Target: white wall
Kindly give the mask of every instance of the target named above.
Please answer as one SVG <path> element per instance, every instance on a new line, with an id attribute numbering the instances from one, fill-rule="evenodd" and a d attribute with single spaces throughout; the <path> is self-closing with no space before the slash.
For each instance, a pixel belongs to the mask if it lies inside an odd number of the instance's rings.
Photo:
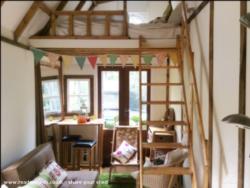
<path id="1" fill-rule="evenodd" d="M 3 42 L 1 42 L 1 112 L 1 169 L 18 159 L 34 148 L 36 139 L 35 138 L 35 90 L 34 63 L 33 56 L 31 52 L 11 45 Z"/>
<path id="2" fill-rule="evenodd" d="M 250 115 L 250 30 L 248 27 L 247 32 L 247 75 L 246 92 L 246 97 L 247 95 L 246 104 L 246 113 L 249 117 Z M 246 140 L 246 144 L 245 149 L 246 147 L 245 154 L 245 174 L 246 172 L 245 181 L 245 187 L 250 187 L 250 130 L 246 130 L 246 136 L 245 134 Z M 250 2 L 247 3 L 248 8 L 247 9 L 249 13 L 250 11 Z"/>
<path id="3" fill-rule="evenodd" d="M 212 188 L 236 188 L 237 186 L 238 143 L 238 130 L 232 125 L 222 122 L 221 119 L 227 115 L 238 112 L 238 99 L 239 77 L 240 43 L 240 26 L 239 22 L 240 12 L 240 2 L 215 2 L 214 23 L 214 113 L 214 123 L 213 158 L 213 165 Z M 209 18 L 209 4 L 198 16 L 191 24 L 191 38 L 192 48 L 194 52 L 194 58 L 199 91 L 203 114 L 206 138 L 208 134 L 207 128 L 208 122 L 208 62 Z M 199 155 L 200 151 L 200 147 L 197 138 L 197 133 L 195 130 L 194 137 L 195 156 L 198 175 L 198 182 L 202 182 L 203 177 L 202 170 L 202 156 Z M 250 182 L 250 164 L 249 160 L 250 146 L 249 131 L 246 131 L 246 162 L 245 167 L 246 171 L 245 178 L 245 186 L 249 188 Z M 247 79 L 247 115 L 250 116 L 250 91 L 249 86 L 250 78 L 249 53 L 250 55 L 249 44 L 249 30 L 248 28 L 247 71 L 248 76 Z M 249 9 L 249 1 L 248 3 L 248 11 Z M 197 121 L 194 125 L 197 126 Z"/>

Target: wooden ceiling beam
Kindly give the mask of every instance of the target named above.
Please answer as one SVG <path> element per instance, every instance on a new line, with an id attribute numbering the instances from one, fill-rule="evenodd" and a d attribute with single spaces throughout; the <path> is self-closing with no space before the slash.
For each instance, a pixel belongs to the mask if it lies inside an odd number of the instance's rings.
<path id="1" fill-rule="evenodd" d="M 80 1 L 75 9 L 75 11 L 80 11 L 84 5 L 86 1 Z"/>
<path id="2" fill-rule="evenodd" d="M 56 10 L 58 11 L 63 10 L 66 5 L 68 1 L 68 0 L 64 1 L 61 1 L 57 7 Z"/>
<path id="3" fill-rule="evenodd" d="M 111 0 L 109 1 L 96 1 L 96 3 L 97 5 L 109 2 L 113 1 Z"/>
<path id="4" fill-rule="evenodd" d="M 88 10 L 90 11 L 94 10 L 94 8 L 100 4 L 107 3 L 108 2 L 112 2 L 112 0 L 110 1 L 105 1 L 103 0 L 104 1 L 100 0 L 95 1 L 97 0 L 92 0 L 92 3 Z"/>
<path id="5" fill-rule="evenodd" d="M 26 13 L 22 20 L 19 24 L 14 32 L 14 39 L 17 41 L 27 26 L 28 25 L 35 14 L 36 13 L 39 6 L 39 2 L 37 1 L 33 2 L 33 3 L 29 9 Z"/>
<path id="6" fill-rule="evenodd" d="M 38 5 L 40 9 L 48 15 L 50 16 L 52 12 L 48 6 L 43 2 L 40 1 Z"/>
<path id="7" fill-rule="evenodd" d="M 48 32 L 50 28 L 50 19 L 46 24 L 43 29 L 42 29 L 38 32 L 34 35 L 42 35 L 48 33 Z M 68 0 L 64 1 L 60 1 L 59 5 L 57 6 L 56 11 L 60 11 L 64 9 L 64 8 L 68 2 Z"/>
<path id="8" fill-rule="evenodd" d="M 97 4 L 96 5 L 96 1 L 92 1 L 92 3 L 88 10 L 89 11 L 95 10 L 93 9 L 95 8 Z"/>
<path id="9" fill-rule="evenodd" d="M 188 24 L 191 23 L 191 22 L 204 8 L 209 2 L 210 1 L 204 1 L 200 3 L 200 4 L 193 12 L 189 17 L 187 20 Z"/>
<path id="10" fill-rule="evenodd" d="M 5 1 L 3 0 L 1 0 L 1 7 L 2 7 Z"/>

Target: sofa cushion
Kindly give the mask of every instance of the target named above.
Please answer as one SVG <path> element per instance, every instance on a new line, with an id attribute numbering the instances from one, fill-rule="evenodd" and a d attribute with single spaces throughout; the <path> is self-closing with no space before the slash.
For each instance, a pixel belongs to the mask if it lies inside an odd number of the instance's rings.
<path id="1" fill-rule="evenodd" d="M 92 188 L 96 186 L 96 181 L 98 177 L 98 171 L 93 171 L 84 170 L 80 171 L 67 171 L 68 175 L 65 180 L 60 187 L 61 188 Z"/>
<path id="2" fill-rule="evenodd" d="M 48 173 L 55 185 L 57 187 L 64 181 L 67 176 L 67 172 L 63 169 L 54 161 L 52 161 L 52 162 L 48 164 L 49 165 L 45 167 L 43 171 L 46 171 Z"/>
<path id="3" fill-rule="evenodd" d="M 43 168 L 47 164 L 51 161 L 56 159 L 55 158 L 52 147 L 50 143 L 46 143 L 39 146 L 23 157 L 19 160 L 15 162 L 11 165 L 2 171 L 3 179 L 5 183 L 8 183 L 8 181 L 15 182 L 22 182 L 11 186 L 9 185 L 6 185 L 12 187 L 16 187 L 19 185 L 24 185 L 21 183 L 27 181 L 32 180 L 39 175 L 39 173 Z"/>
<path id="4" fill-rule="evenodd" d="M 55 188 L 54 184 L 52 184 L 52 180 L 48 173 L 44 170 L 39 174 L 40 175 L 25 185 L 21 187 L 18 188 L 35 188 L 33 187 L 40 188 Z"/>

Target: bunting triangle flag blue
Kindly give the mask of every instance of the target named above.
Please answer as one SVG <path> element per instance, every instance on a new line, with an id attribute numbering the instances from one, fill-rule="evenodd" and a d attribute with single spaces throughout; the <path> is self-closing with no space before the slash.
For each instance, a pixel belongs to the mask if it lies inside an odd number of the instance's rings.
<path id="1" fill-rule="evenodd" d="M 76 60 L 81 69 L 83 69 L 83 67 L 85 63 L 86 57 L 84 56 L 78 56 L 74 58 L 76 59 Z"/>
<path id="2" fill-rule="evenodd" d="M 36 63 L 39 63 L 42 58 L 45 54 L 46 53 L 41 50 L 33 48 L 31 48 L 32 52 L 33 52 L 34 58 Z"/>

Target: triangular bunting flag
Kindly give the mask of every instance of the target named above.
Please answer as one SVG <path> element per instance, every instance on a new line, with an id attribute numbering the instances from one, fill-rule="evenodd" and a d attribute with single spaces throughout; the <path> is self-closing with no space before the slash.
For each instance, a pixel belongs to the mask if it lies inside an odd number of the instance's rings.
<path id="1" fill-rule="evenodd" d="M 46 53 L 41 50 L 33 48 L 31 48 L 32 51 L 34 56 L 35 62 L 35 63 L 39 63 L 42 58 L 45 54 Z"/>
<path id="2" fill-rule="evenodd" d="M 168 55 L 171 61 L 173 61 L 173 62 L 176 66 L 178 64 L 178 60 L 177 53 L 175 52 L 171 52 L 173 53 L 169 53 Z"/>
<path id="3" fill-rule="evenodd" d="M 108 59 L 107 55 L 101 55 L 99 56 L 101 64 L 102 64 L 105 68 L 108 63 Z"/>
<path id="4" fill-rule="evenodd" d="M 58 65 L 59 54 L 58 56 L 57 54 L 48 52 L 47 55 L 47 56 L 49 60 L 49 64 L 53 66 L 51 67 L 57 67 Z"/>
<path id="5" fill-rule="evenodd" d="M 133 55 L 131 56 L 132 64 L 133 64 L 135 68 L 139 65 L 139 56 L 137 55 Z"/>
<path id="6" fill-rule="evenodd" d="M 128 60 L 129 56 L 127 55 L 120 55 L 120 62 L 123 68 L 124 68 Z"/>
<path id="7" fill-rule="evenodd" d="M 110 63 L 111 64 L 113 65 L 117 63 L 116 62 L 118 56 L 115 54 L 111 54 L 109 55 Z"/>
<path id="8" fill-rule="evenodd" d="M 144 62 L 145 64 L 150 65 L 154 56 L 152 55 L 145 55 L 143 56 Z"/>
<path id="9" fill-rule="evenodd" d="M 85 63 L 86 57 L 84 56 L 78 56 L 76 57 L 75 58 L 75 59 L 80 68 L 83 69 L 83 67 Z"/>
<path id="10" fill-rule="evenodd" d="M 88 56 L 88 60 L 91 65 L 93 69 L 95 69 L 97 58 L 97 56 Z"/>
<path id="11" fill-rule="evenodd" d="M 156 54 L 155 55 L 157 59 L 157 63 L 160 65 L 163 65 L 166 55 L 166 53 L 164 52 L 160 52 Z"/>
<path id="12" fill-rule="evenodd" d="M 63 60 L 63 64 L 65 65 L 65 68 L 67 68 L 71 65 L 73 61 L 73 57 L 71 56 L 64 55 L 62 56 Z"/>

